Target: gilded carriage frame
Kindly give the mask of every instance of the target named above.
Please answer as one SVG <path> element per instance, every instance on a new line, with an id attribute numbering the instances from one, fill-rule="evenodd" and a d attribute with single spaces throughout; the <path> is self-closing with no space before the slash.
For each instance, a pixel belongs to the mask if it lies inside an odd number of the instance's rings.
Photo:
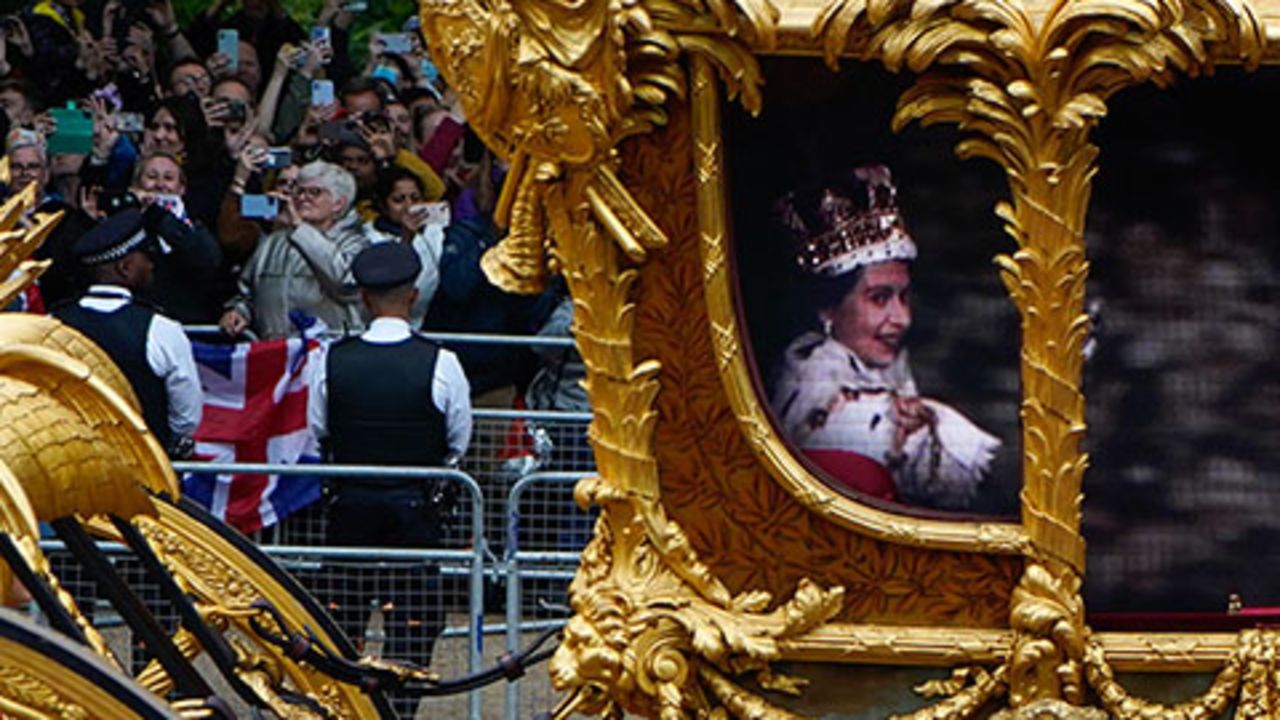
<path id="1" fill-rule="evenodd" d="M 422 20 L 437 62 L 460 96 L 472 125 L 512 168 L 495 212 L 510 234 L 484 261 L 489 276 L 510 290 L 537 291 L 551 273 L 563 273 L 575 300 L 576 334 L 596 415 L 590 430 L 600 474 L 577 487 L 578 502 L 600 505 L 601 517 L 572 588 L 574 613 L 553 666 L 553 680 L 567 695 L 559 710 L 661 716 L 788 716 L 760 691 L 797 691 L 802 683 L 772 671 L 776 659 L 955 667 L 957 675 L 928 689 L 945 698 L 914 713 L 919 717 L 968 717 L 996 702 L 1018 717 L 1195 716 L 1220 713 L 1233 701 L 1249 717 L 1275 716 L 1280 703 L 1268 689 L 1277 637 L 1266 631 L 1231 633 L 1092 633 L 1080 597 L 1085 547 L 1080 532 L 1085 423 L 1081 376 L 1086 333 L 1084 223 L 1099 152 L 1089 138 L 1113 94 L 1127 87 L 1199 74 L 1222 62 L 1251 68 L 1280 61 L 1280 3 L 1267 0 L 669 0 L 553 2 L 545 0 L 439 0 L 423 4 Z M 1020 523 L 944 522 L 882 513 L 836 495 L 797 466 L 763 414 L 748 372 L 732 300 L 719 112 L 725 96 L 753 111 L 769 100 L 756 56 L 774 54 L 874 63 L 917 77 L 899 103 L 894 125 L 951 123 L 964 135 L 956 153 L 995 161 L 1006 173 L 1010 196 L 996 210 L 1017 249 L 995 259 L 1021 322 L 1023 480 Z M 1124 669 L 1217 672 L 1209 691 L 1175 707 L 1131 697 L 1113 676 Z"/>

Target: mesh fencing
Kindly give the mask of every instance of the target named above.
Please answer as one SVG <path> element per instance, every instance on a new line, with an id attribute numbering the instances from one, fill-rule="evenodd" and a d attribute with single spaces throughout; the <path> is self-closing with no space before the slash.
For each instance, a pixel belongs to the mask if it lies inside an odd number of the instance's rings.
<path id="1" fill-rule="evenodd" d="M 569 613 L 567 590 L 576 568 L 579 551 L 590 538 L 596 513 L 580 510 L 573 498 L 574 483 L 594 470 L 583 418 L 530 420 L 498 417 L 479 420 L 466 468 L 474 474 L 473 491 L 454 493 L 438 547 L 423 549 L 353 548 L 325 547 L 326 511 L 324 501 L 255 536 L 258 545 L 315 597 L 365 655 L 427 663 L 444 678 L 471 673 L 481 656 L 488 665 L 504 650 L 526 646 L 544 629 L 561 626 Z M 518 690 L 493 687 L 476 694 L 422 699 L 391 696 L 400 717 L 526 717 L 551 708 L 555 702 L 545 663 L 531 669 Z M 97 588 L 94 580 L 56 539 L 45 539 L 45 549 L 60 584 L 104 635 L 123 664 L 136 675 L 155 659 Z M 111 565 L 171 637 L 179 629 L 179 615 L 128 548 L 104 543 Z M 475 556 L 478 548 L 485 553 L 483 563 Z M 477 529 L 483 537 L 477 548 Z"/>
<path id="2" fill-rule="evenodd" d="M 532 472 L 514 483 L 508 495 L 503 565 L 506 578 L 506 641 L 509 652 L 527 645 L 544 629 L 563 624 L 570 614 L 568 587 L 576 570 L 581 550 L 590 538 L 597 512 L 579 509 L 573 501 L 573 487 L 587 472 Z M 555 703 L 546 663 L 532 669 L 522 681 L 510 683 L 506 689 L 505 718 L 511 720 L 551 709 Z"/>

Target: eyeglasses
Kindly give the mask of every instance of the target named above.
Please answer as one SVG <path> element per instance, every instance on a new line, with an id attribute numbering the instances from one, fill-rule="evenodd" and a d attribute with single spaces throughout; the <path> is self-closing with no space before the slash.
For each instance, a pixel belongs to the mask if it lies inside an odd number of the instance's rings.
<path id="1" fill-rule="evenodd" d="M 180 75 L 174 79 L 174 85 L 187 84 L 203 88 L 207 88 L 211 87 L 211 79 L 208 75 L 200 74 L 192 74 L 188 75 Z"/>
<path id="2" fill-rule="evenodd" d="M 300 197 L 317 198 L 323 194 L 326 194 L 330 191 L 326 188 L 318 186 L 294 186 L 292 189 L 293 194 Z"/>
<path id="3" fill-rule="evenodd" d="M 12 171 L 31 172 L 35 172 L 45 168 L 45 164 L 41 163 L 11 163 L 10 168 Z"/>

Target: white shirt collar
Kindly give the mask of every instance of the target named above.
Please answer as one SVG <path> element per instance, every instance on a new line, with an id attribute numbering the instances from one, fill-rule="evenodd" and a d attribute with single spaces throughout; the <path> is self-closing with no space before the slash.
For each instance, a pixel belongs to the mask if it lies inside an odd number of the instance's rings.
<path id="1" fill-rule="evenodd" d="M 132 292 L 127 288 L 123 286 L 112 284 L 93 284 L 88 289 L 88 294 L 97 295 L 114 295 L 123 298 L 132 299 Z"/>
<path id="2" fill-rule="evenodd" d="M 363 341 L 378 344 L 389 344 L 402 341 L 410 337 L 412 333 L 409 323 L 405 319 L 397 317 L 384 317 L 375 317 L 361 337 Z"/>

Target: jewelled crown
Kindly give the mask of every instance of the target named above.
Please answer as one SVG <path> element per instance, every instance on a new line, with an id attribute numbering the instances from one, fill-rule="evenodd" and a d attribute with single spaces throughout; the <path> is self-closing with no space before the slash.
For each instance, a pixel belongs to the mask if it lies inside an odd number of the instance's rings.
<path id="1" fill-rule="evenodd" d="M 896 190 L 889 169 L 882 165 L 864 165 L 836 178 L 825 186 L 810 192 L 794 191 L 781 198 L 776 207 L 777 216 L 796 244 L 796 261 L 805 272 L 829 277 L 838 276 L 873 263 L 895 260 L 910 260 L 916 257 L 916 247 L 907 231 L 896 202 Z"/>

